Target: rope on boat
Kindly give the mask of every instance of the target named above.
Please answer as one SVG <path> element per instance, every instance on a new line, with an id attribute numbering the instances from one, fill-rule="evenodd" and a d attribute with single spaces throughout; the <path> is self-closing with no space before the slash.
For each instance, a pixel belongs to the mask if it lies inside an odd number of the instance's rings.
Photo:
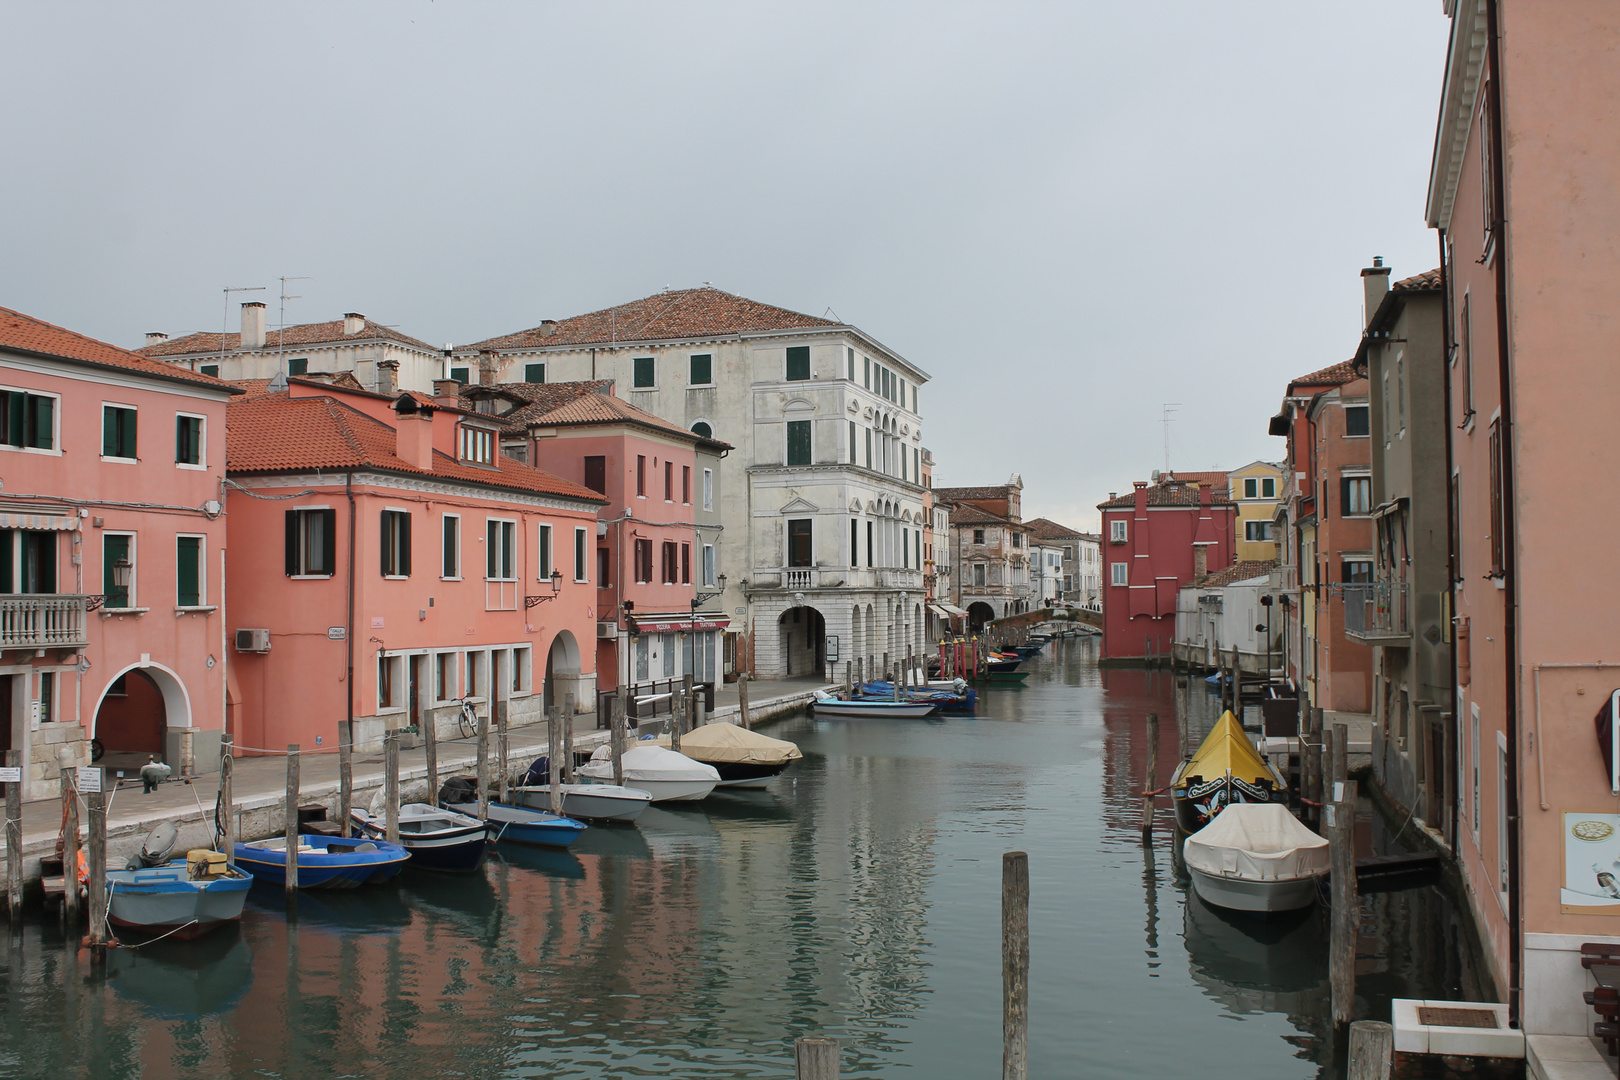
<path id="1" fill-rule="evenodd" d="M 1172 785 L 1168 785 L 1152 791 L 1144 791 L 1140 793 L 1140 797 L 1147 798 L 1153 798 L 1161 795 L 1170 790 Z"/>

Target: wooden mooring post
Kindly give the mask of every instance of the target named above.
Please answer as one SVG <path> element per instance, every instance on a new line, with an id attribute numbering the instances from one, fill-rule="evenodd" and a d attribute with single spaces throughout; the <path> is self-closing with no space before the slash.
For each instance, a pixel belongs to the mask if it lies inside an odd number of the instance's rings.
<path id="1" fill-rule="evenodd" d="M 72 768 L 62 768 L 61 773 L 61 796 L 63 804 L 63 850 L 62 855 L 64 894 L 64 920 L 69 933 L 78 925 L 80 913 L 80 900 L 78 882 L 78 861 L 80 849 L 79 827 L 80 821 L 75 772 Z"/>
<path id="2" fill-rule="evenodd" d="M 807 1036 L 795 1039 L 795 1080 L 839 1080 L 840 1070 L 838 1040 L 828 1037 Z"/>
<path id="3" fill-rule="evenodd" d="M 610 730 L 610 742 L 613 771 L 613 783 L 621 787 L 624 782 L 624 774 L 622 757 L 625 749 L 625 728 L 624 701 L 619 693 L 614 693 L 609 700 Z M 746 719 L 746 709 L 743 715 Z"/>
<path id="4" fill-rule="evenodd" d="M 106 840 L 107 835 L 105 794 L 99 791 L 86 793 L 86 812 L 88 827 L 88 912 L 89 922 L 87 944 L 98 951 L 107 944 Z M 72 887 L 78 887 L 76 866 L 69 880 Z"/>
<path id="5" fill-rule="evenodd" d="M 563 782 L 571 785 L 574 781 L 574 731 L 575 699 L 573 693 L 569 692 L 565 697 L 562 740 L 563 752 Z"/>
<path id="6" fill-rule="evenodd" d="M 751 728 L 748 691 L 749 675 L 745 672 L 739 674 L 737 682 L 739 698 L 739 715 L 740 725 L 745 729 Z"/>
<path id="7" fill-rule="evenodd" d="M 399 734 L 397 730 L 391 730 L 385 733 L 385 839 L 391 843 L 399 843 L 400 801 L 400 759 Z"/>
<path id="8" fill-rule="evenodd" d="M 1330 981 L 1333 1019 L 1336 1026 L 1349 1023 L 1355 1019 L 1355 971 L 1356 947 L 1360 921 L 1354 850 L 1357 783 L 1350 780 L 1334 780 L 1329 793 L 1330 801 L 1326 818 L 1331 860 L 1331 896 Z M 1340 769 L 1344 758 L 1345 728 L 1335 724 L 1328 733 L 1330 748 Z"/>
<path id="9" fill-rule="evenodd" d="M 495 707 L 497 732 L 496 745 L 497 787 L 498 800 L 503 803 L 508 802 L 510 733 L 509 726 L 509 701 L 503 697 Z"/>
<path id="10" fill-rule="evenodd" d="M 18 780 L 5 783 L 5 837 L 7 868 L 7 894 L 8 916 L 14 922 L 21 920 L 24 891 L 23 886 L 21 808 L 22 778 L 22 759 L 20 750 L 13 749 L 6 752 L 5 763 L 7 767 L 17 769 Z"/>
<path id="11" fill-rule="evenodd" d="M 1027 1080 L 1028 1072 L 1029 881 L 1027 852 L 1004 852 L 1002 882 L 1003 1043 L 1003 1080 Z"/>
<path id="12" fill-rule="evenodd" d="M 1151 843 L 1156 795 L 1151 793 L 1155 790 L 1158 767 L 1159 731 L 1159 718 L 1157 713 L 1149 713 L 1147 719 L 1147 746 L 1148 756 L 1143 791 L 1141 832 L 1144 843 Z"/>
<path id="13" fill-rule="evenodd" d="M 490 721 L 488 709 L 478 716 L 476 754 L 477 816 L 482 820 L 488 820 L 489 796 L 489 774 Z"/>
<path id="14" fill-rule="evenodd" d="M 221 741 L 220 784 L 216 814 L 216 831 L 222 851 L 225 855 L 228 865 L 234 865 L 234 850 L 237 834 L 237 817 L 234 799 L 234 742 L 232 734 L 224 734 Z"/>
<path id="15" fill-rule="evenodd" d="M 289 898 L 295 896 L 298 888 L 298 868 L 297 855 L 299 843 L 298 820 L 298 807 L 300 784 L 300 744 L 288 744 L 287 756 L 284 813 L 285 873 L 285 891 Z M 349 816 L 349 807 L 345 804 L 340 810 L 343 822 L 347 823 Z M 92 881 L 97 880 L 92 867 Z"/>
<path id="16" fill-rule="evenodd" d="M 1391 1024 L 1379 1021 L 1355 1021 L 1350 1026 L 1347 1069 L 1347 1080 L 1388 1080 L 1393 1064 L 1393 1029 Z"/>
<path id="17" fill-rule="evenodd" d="M 351 836 L 351 810 L 353 802 L 353 745 L 352 740 L 353 730 L 351 722 L 345 721 L 339 727 L 339 770 L 340 774 L 338 814 L 341 836 L 346 837 Z"/>
<path id="18" fill-rule="evenodd" d="M 436 808 L 439 804 L 439 774 L 438 770 L 436 721 L 430 709 L 423 708 L 420 723 L 420 730 L 424 743 L 428 789 L 428 803 Z"/>
<path id="19" fill-rule="evenodd" d="M 563 719 L 559 710 L 555 705 L 548 710 L 547 719 L 548 723 L 547 754 L 549 766 L 549 808 L 552 814 L 561 814 L 562 803 L 561 780 L 562 763 L 559 751 L 562 740 Z"/>

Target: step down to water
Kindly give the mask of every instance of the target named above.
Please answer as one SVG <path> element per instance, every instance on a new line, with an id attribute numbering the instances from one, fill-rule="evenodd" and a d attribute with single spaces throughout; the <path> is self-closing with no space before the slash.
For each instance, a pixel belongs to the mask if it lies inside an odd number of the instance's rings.
<path id="1" fill-rule="evenodd" d="M 1419 887 L 1432 882 L 1439 874 L 1441 859 L 1436 853 L 1422 852 L 1371 857 L 1356 860 L 1357 891 L 1364 893 L 1390 891 Z"/>

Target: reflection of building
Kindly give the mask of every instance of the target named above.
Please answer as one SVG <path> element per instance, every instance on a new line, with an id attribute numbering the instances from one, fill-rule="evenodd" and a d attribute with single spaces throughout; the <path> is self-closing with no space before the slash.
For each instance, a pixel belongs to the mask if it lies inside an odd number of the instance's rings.
<path id="1" fill-rule="evenodd" d="M 730 475 L 720 517 L 731 540 L 721 549 L 725 588 L 719 607 L 743 619 L 744 654 L 738 664 L 768 678 L 817 674 L 838 663 L 921 647 L 923 602 L 920 386 L 927 374 L 855 327 L 703 287 L 664 293 L 470 345 L 457 353 L 478 361 L 481 383 L 513 378 L 521 369 L 528 381 L 609 379 L 632 404 L 685 428 L 736 446 L 724 464 Z"/>
<path id="2" fill-rule="evenodd" d="M 456 733 L 458 699 L 472 698 L 480 710 L 507 707 L 513 725 L 539 720 L 542 703 L 561 706 L 570 692 L 580 712 L 593 708 L 596 632 L 593 551 L 601 495 L 499 453 L 499 424 L 459 408 L 455 397 L 385 396 L 293 379 L 287 391 L 263 394 L 233 406 L 229 416 L 231 630 L 230 726 L 240 746 L 333 745 L 348 707 L 357 749 L 375 749 L 386 730 L 436 722 L 446 736 Z"/>
<path id="3" fill-rule="evenodd" d="M 61 768 L 89 764 L 92 735 L 107 751 L 139 754 L 133 762 L 109 758 L 107 765 L 143 764 L 147 754 L 158 754 L 186 773 L 218 762 L 226 652 L 223 608 L 225 529 L 219 502 L 225 459 L 225 402 L 237 389 L 207 376 L 173 368 L 16 312 L 0 311 L 0 474 L 0 749 L 20 752 L 27 799 L 55 796 Z"/>

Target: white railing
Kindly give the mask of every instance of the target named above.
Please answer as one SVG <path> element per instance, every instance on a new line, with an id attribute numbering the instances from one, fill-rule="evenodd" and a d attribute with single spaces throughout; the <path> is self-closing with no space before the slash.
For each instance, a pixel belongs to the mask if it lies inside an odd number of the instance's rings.
<path id="1" fill-rule="evenodd" d="M 1347 634 L 1363 638 L 1408 637 L 1411 633 L 1407 582 L 1377 582 L 1362 584 L 1347 584 L 1343 586 L 1345 630 Z"/>
<path id="2" fill-rule="evenodd" d="M 87 645 L 86 624 L 87 596 L 71 594 L 18 594 L 0 596 L 0 648 L 77 647 Z"/>
<path id="3" fill-rule="evenodd" d="M 782 579 L 785 588 L 799 590 L 807 589 L 815 587 L 816 581 L 816 570 L 812 568 L 785 568 L 782 573 Z"/>

